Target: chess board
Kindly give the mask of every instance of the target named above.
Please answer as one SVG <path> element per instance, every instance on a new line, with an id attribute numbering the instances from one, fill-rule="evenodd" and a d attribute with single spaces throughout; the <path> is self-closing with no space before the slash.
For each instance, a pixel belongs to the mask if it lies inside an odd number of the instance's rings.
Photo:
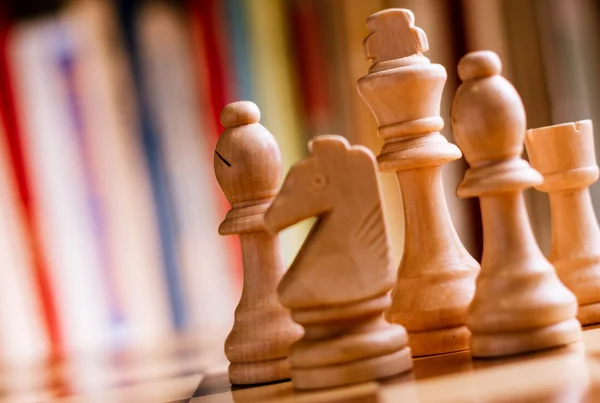
<path id="1" fill-rule="evenodd" d="M 600 326 L 585 328 L 583 341 L 558 349 L 494 360 L 473 360 L 468 351 L 415 359 L 413 371 L 396 377 L 344 387 L 306 392 L 295 392 L 291 381 L 250 387 L 235 387 L 229 383 L 227 375 L 227 362 L 222 354 L 222 340 L 210 343 L 178 342 L 155 354 L 127 353 L 104 359 L 79 359 L 69 364 L 56 364 L 49 368 L 31 368 L 27 370 L 11 371 L 3 370 L 0 379 L 0 403 L 44 402 L 71 403 L 110 402 L 145 403 L 308 402 L 499 402 L 600 402 Z"/>

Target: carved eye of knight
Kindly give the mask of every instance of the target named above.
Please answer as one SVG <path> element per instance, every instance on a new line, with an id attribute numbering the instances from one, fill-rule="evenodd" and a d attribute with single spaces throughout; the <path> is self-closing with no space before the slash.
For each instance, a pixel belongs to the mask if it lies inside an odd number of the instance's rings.
<path id="1" fill-rule="evenodd" d="M 327 185 L 327 179 L 325 175 L 321 174 L 316 174 L 312 179 L 312 184 L 314 188 L 320 189 L 325 188 Z"/>

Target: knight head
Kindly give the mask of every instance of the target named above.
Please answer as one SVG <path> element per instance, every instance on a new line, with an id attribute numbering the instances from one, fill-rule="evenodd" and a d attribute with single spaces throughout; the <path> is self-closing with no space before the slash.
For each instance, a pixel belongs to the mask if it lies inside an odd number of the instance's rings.
<path id="1" fill-rule="evenodd" d="M 352 146 L 341 136 L 318 136 L 309 145 L 311 155 L 293 166 L 286 177 L 280 191 L 264 216 L 266 228 L 274 232 L 279 231 L 307 217 L 319 216 L 278 288 L 281 304 L 293 310 L 340 304 L 385 294 L 393 285 L 394 277 L 389 250 L 389 241 L 385 225 L 375 157 L 366 147 Z M 360 281 L 351 281 L 343 287 L 336 287 L 338 279 L 343 278 L 360 278 Z M 319 283 L 320 287 L 310 289 L 310 285 Z"/>
<path id="2" fill-rule="evenodd" d="M 265 215 L 265 224 L 271 231 L 279 231 L 308 217 L 321 216 L 336 208 L 336 212 L 352 215 L 352 206 L 357 202 L 364 204 L 379 204 L 379 187 L 376 175 L 376 161 L 371 152 L 362 146 L 350 146 L 344 137 L 333 135 L 316 136 L 309 144 L 310 155 L 292 166 L 285 179 L 281 189 Z"/>

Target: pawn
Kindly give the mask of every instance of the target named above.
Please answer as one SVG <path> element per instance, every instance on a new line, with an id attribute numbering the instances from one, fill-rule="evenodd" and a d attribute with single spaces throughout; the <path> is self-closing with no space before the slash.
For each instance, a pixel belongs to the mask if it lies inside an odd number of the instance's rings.
<path id="1" fill-rule="evenodd" d="M 463 82 L 456 92 L 451 111 L 452 129 L 456 140 L 470 166 L 457 190 L 459 197 L 479 197 L 483 224 L 483 254 L 480 274 L 477 280 L 474 298 L 469 308 L 467 324 L 472 333 L 471 344 L 472 355 L 478 357 L 502 356 L 538 350 L 566 344 L 580 339 L 580 325 L 576 318 L 577 304 L 575 297 L 559 280 L 553 267 L 544 257 L 535 241 L 527 213 L 522 190 L 542 183 L 542 176 L 521 158 L 525 128 L 525 112 L 520 96 L 512 85 L 500 75 L 501 63 L 497 55 L 489 50 L 469 53 L 458 64 L 458 73 Z"/>
<path id="2" fill-rule="evenodd" d="M 599 173 L 594 151 L 594 141 L 592 123 L 589 119 L 582 121 L 529 130 L 526 136 L 526 147 L 532 166 L 542 174 L 545 180 L 535 188 L 549 194 L 552 220 L 552 241 L 549 259 L 554 265 L 561 280 L 577 297 L 579 305 L 578 318 L 583 325 L 587 325 L 600 323 L 600 230 L 592 204 L 588 187 L 598 179 Z"/>
<path id="3" fill-rule="evenodd" d="M 317 215 L 318 219 L 293 263 L 281 281 L 278 291 L 281 302 L 291 310 L 293 320 L 302 325 L 305 331 L 304 338 L 292 345 L 290 352 L 291 373 L 294 386 L 299 389 L 325 388 L 367 381 L 397 374 L 408 370 L 413 366 L 405 327 L 391 324 L 384 319 L 383 312 L 391 304 L 388 293 L 394 283 L 394 273 L 389 251 L 389 242 L 384 220 L 375 158 L 368 149 L 358 146 L 350 147 L 347 141 L 339 136 L 318 136 L 309 145 L 311 155 L 293 166 L 285 179 L 280 192 L 265 215 L 265 222 L 271 230 L 278 231 L 309 217 Z"/>
<path id="4" fill-rule="evenodd" d="M 278 235 L 274 235 L 265 230 L 263 216 L 277 192 L 282 172 L 280 151 L 275 140 L 269 131 L 259 124 L 260 111 L 254 103 L 245 101 L 228 104 L 221 113 L 221 121 L 225 129 L 218 141 L 214 156 L 214 169 L 219 185 L 232 207 L 218 229 L 221 235 L 239 235 L 242 249 L 244 280 L 241 298 L 236 310 L 233 327 L 225 342 L 225 353 L 230 362 L 229 377 L 232 384 L 248 385 L 289 379 L 288 349 L 291 343 L 301 336 L 301 328 L 292 322 L 288 312 L 278 301 L 276 291 L 278 283 L 284 271 Z"/>

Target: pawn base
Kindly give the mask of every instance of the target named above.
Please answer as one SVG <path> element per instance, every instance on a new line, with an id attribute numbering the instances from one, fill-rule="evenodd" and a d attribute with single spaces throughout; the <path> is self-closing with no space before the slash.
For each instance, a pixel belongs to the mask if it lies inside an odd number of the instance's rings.
<path id="1" fill-rule="evenodd" d="M 244 363 L 230 363 L 228 372 L 230 382 L 235 385 L 248 385 L 275 382 L 290 379 L 290 364 L 288 358 L 282 358 L 273 360 Z"/>
<path id="2" fill-rule="evenodd" d="M 411 351 L 409 347 L 402 348 L 402 350 L 381 356 L 341 364 L 306 368 L 291 368 L 294 387 L 297 389 L 309 389 L 326 388 L 358 383 L 396 375 L 411 369 L 412 365 Z"/>
<path id="3" fill-rule="evenodd" d="M 498 357 L 530 352 L 561 346 L 581 339 L 581 326 L 578 320 L 574 319 L 570 319 L 559 323 L 545 327 L 526 331 L 507 333 L 481 334 L 473 333 L 471 337 L 471 353 L 473 357 Z"/>
<path id="4" fill-rule="evenodd" d="M 469 349 L 470 332 L 466 326 L 460 326 L 456 327 L 429 331 L 409 333 L 409 343 L 414 357 L 427 356 L 462 351 Z"/>
<path id="5" fill-rule="evenodd" d="M 587 325 L 600 324 L 600 302 L 595 303 L 581 306 L 579 306 L 577 317 L 581 324 L 585 326 Z"/>

